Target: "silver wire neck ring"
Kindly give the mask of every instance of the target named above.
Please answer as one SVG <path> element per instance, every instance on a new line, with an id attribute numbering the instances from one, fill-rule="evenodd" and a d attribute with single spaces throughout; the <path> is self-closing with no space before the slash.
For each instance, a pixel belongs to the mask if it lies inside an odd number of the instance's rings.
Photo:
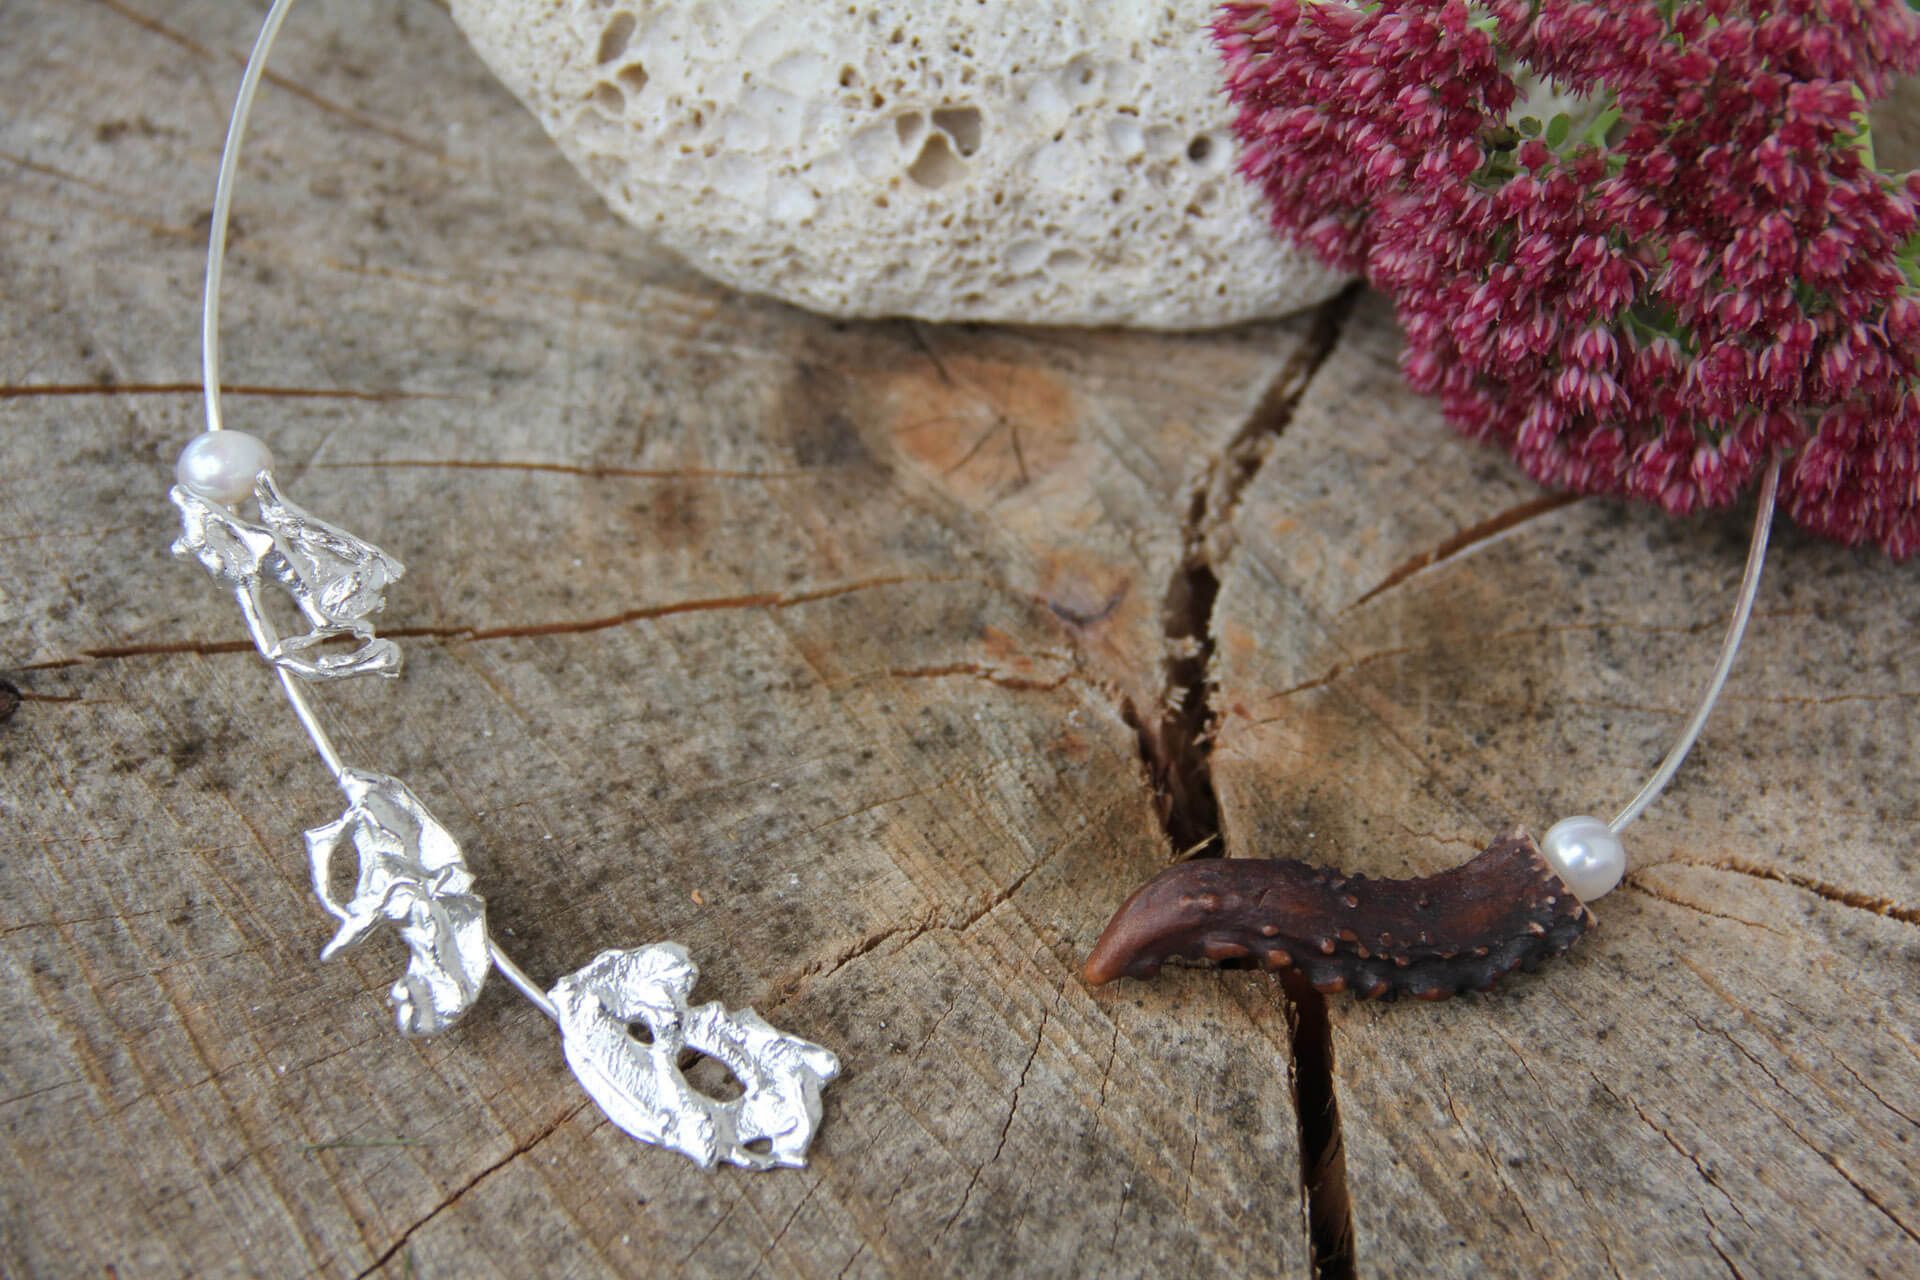
<path id="1" fill-rule="evenodd" d="M 222 430 L 219 369 L 219 301 L 232 200 L 244 133 L 273 43 L 291 7 L 292 0 L 274 0 L 255 42 L 246 65 L 223 147 L 212 212 L 202 310 L 202 375 L 208 432 Z"/>

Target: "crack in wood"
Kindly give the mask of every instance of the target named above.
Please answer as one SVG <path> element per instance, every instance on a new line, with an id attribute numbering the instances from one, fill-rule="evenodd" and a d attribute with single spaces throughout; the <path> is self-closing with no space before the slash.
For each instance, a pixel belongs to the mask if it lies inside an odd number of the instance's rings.
<path id="1" fill-rule="evenodd" d="M 1768 1079 L 1775 1090 L 1790 1098 L 1796 1095 L 1772 1068 L 1724 1027 L 1710 1027 L 1693 1014 L 1686 1012 L 1685 1017 L 1704 1036 L 1722 1040 L 1737 1054 Z M 1739 1014 L 1743 1021 L 1769 1039 L 1776 1051 L 1782 1050 L 1779 1042 L 1758 1026 L 1751 1012 L 1737 1001 L 1697 965 L 1682 957 L 1682 963 L 1693 972 L 1706 988 Z"/>
<path id="2" fill-rule="evenodd" d="M 362 1280 L 385 1267 L 407 1244 L 414 1235 L 480 1184 L 539 1145 L 563 1126 L 587 1109 L 590 1103 L 584 1100 L 579 1102 L 499 1160 L 487 1166 L 403 1230 L 370 1264 L 357 1273 L 356 1280 Z"/>
<path id="3" fill-rule="evenodd" d="M 835 1273 L 833 1280 L 844 1280 L 844 1278 L 867 1247 L 864 1241 L 855 1250 L 841 1269 Z"/>
<path id="4" fill-rule="evenodd" d="M 1221 714 L 1214 704 L 1215 610 L 1225 565 L 1234 547 L 1234 521 L 1241 499 L 1286 429 L 1308 387 L 1338 344 L 1361 292 L 1356 284 L 1315 310 L 1308 336 L 1267 386 L 1251 413 L 1193 490 L 1183 524 L 1184 554 L 1169 583 L 1163 603 L 1165 646 L 1164 681 L 1158 705 L 1143 710 L 1124 698 L 1119 711 L 1134 732 L 1163 830 L 1176 854 L 1222 856 L 1227 852 L 1210 760 Z M 1322 1280 L 1344 1280 L 1356 1273 L 1352 1214 L 1333 1073 L 1333 1050 L 1325 997 L 1291 973 L 1282 979 L 1291 1008 L 1290 1028 L 1301 1173 L 1313 1266 Z"/>
<path id="5" fill-rule="evenodd" d="M 730 1219 L 740 1202 L 736 1200 L 729 1203 L 727 1207 L 687 1253 L 680 1260 L 674 1270 L 676 1274 L 684 1274 L 687 1266 L 706 1244 Z"/>
<path id="6" fill-rule="evenodd" d="M 981 664 L 963 662 L 916 668 L 888 668 L 884 675 L 894 679 L 916 679 L 962 677 L 977 679 L 1017 692 L 1052 692 L 1076 678 L 1076 672 L 1066 672 L 1049 679 L 1021 676 Z"/>
<path id="7" fill-rule="evenodd" d="M 262 72 L 263 80 L 307 102 L 325 112 L 339 117 L 363 130 L 424 153 L 444 164 L 454 163 L 445 149 L 310 89 L 284 74 L 269 69 Z M 229 54 L 234 62 L 244 65 L 246 57 L 236 50 Z"/>
<path id="8" fill-rule="evenodd" d="M 1333 350 L 1358 297 L 1357 285 L 1319 307 L 1309 334 L 1268 385 L 1248 417 L 1193 490 L 1183 524 L 1184 556 L 1167 587 L 1162 608 L 1165 643 L 1164 682 L 1158 706 L 1143 711 L 1127 702 L 1120 710 L 1139 736 L 1141 754 L 1154 786 L 1156 808 L 1175 851 L 1201 847 L 1220 830 L 1220 815 L 1211 777 L 1210 756 L 1218 719 L 1212 700 L 1213 616 L 1225 563 L 1232 550 L 1232 522 L 1242 495 L 1285 430 L 1309 382 Z"/>
<path id="9" fill-rule="evenodd" d="M 214 55 L 207 47 L 155 19 L 145 15 L 118 0 L 95 0 L 100 4 L 137 25 L 205 59 L 211 60 Z"/>
<path id="10" fill-rule="evenodd" d="M 1544 1246 L 1549 1255 L 1557 1257 L 1559 1252 L 1554 1236 L 1542 1230 L 1527 1207 L 1525 1188 L 1514 1181 L 1507 1166 L 1459 1109 L 1452 1090 L 1443 1074 L 1436 1079 L 1455 1129 L 1464 1140 L 1472 1144 L 1484 1166 L 1493 1170 L 1505 1192 L 1507 1201 L 1518 1211 L 1527 1232 Z M 1552 1268 L 1541 1266 L 1542 1272 L 1550 1272 Z"/>
<path id="11" fill-rule="evenodd" d="M 1314 1269 L 1320 1280 L 1351 1280 L 1357 1273 L 1353 1216 L 1335 1079 L 1335 1062 L 1327 1000 L 1296 970 L 1280 976 L 1292 1007 L 1291 1023 L 1294 1089 L 1308 1227 Z"/>
<path id="12" fill-rule="evenodd" d="M 1693 1168 L 1702 1181 L 1721 1196 L 1750 1230 L 1752 1225 L 1737 1199 L 1723 1185 L 1710 1164 L 1685 1146 L 1664 1126 L 1657 1121 L 1634 1099 L 1624 1096 L 1610 1086 L 1596 1073 L 1588 1071 L 1596 1086 L 1617 1103 L 1626 1106 L 1649 1128 L 1655 1133 L 1681 1158 Z"/>
<path id="13" fill-rule="evenodd" d="M 931 914 L 926 918 L 886 926 L 871 932 L 826 960 L 808 965 L 787 977 L 774 980 L 769 986 L 782 993 L 777 1000 L 765 1006 L 764 1012 L 772 1012 L 796 995 L 808 980 L 817 977 L 823 980 L 830 978 L 847 965 L 868 955 L 890 940 L 903 934 L 910 934 L 903 946 L 909 945 L 930 930 L 942 927 Z"/>
<path id="14" fill-rule="evenodd" d="M 941 584 L 966 580 L 958 575 L 897 574 L 880 576 L 788 592 L 763 592 L 731 596 L 700 598 L 636 608 L 601 617 L 485 628 L 468 627 L 399 629 L 381 633 L 396 638 L 422 637 L 477 641 L 586 633 L 684 613 L 760 608 L 780 610 L 865 591 L 905 585 Z"/>
<path id="15" fill-rule="evenodd" d="M 1003 888 L 991 892 L 985 902 L 957 923 L 943 920 L 937 907 L 928 910 L 924 915 L 872 931 L 824 962 L 816 962 L 770 984 L 773 989 L 781 993 L 775 1001 L 764 1006 L 762 1012 L 771 1012 L 795 997 L 810 979 L 829 979 L 843 967 L 871 953 L 890 940 L 902 934 L 908 934 L 904 948 L 931 931 L 965 934 L 999 907 L 1010 901 L 1033 875 L 1052 862 L 1071 842 L 1062 841 L 1050 849 Z M 909 797 L 896 797 L 885 804 Z"/>
<path id="16" fill-rule="evenodd" d="M 1793 935 L 1776 927 L 1719 911 L 1681 897 L 1669 890 L 1647 883 L 1642 873 L 1631 873 L 1624 879 L 1621 887 L 1655 900 L 1687 910 L 1706 917 L 1768 932 L 1790 941 Z"/>
<path id="17" fill-rule="evenodd" d="M 1910 1114 L 1889 1100 L 1865 1077 L 1844 1058 L 1837 1053 L 1820 1036 L 1814 1035 L 1815 1039 L 1826 1049 L 1832 1061 L 1844 1071 L 1883 1108 L 1916 1129 L 1920 1129 L 1920 1116 Z"/>
<path id="18" fill-rule="evenodd" d="M 763 1267 L 771 1264 L 773 1253 L 800 1214 L 807 1206 L 825 1183 L 816 1179 L 808 1188 L 762 1250 L 760 1262 Z"/>
<path id="19" fill-rule="evenodd" d="M 68 1088 L 88 1088 L 88 1082 L 78 1078 L 65 1080 L 0 1099 L 0 1109 Z"/>
<path id="20" fill-rule="evenodd" d="M 679 614 L 754 609 L 781 610 L 869 590 L 906 585 L 936 585 L 971 580 L 962 575 L 888 575 L 787 592 L 764 592 L 715 597 L 702 597 L 635 608 L 599 617 L 481 627 L 471 625 L 398 627 L 380 631 L 386 638 L 472 642 L 590 633 Z M 64 668 L 91 662 L 180 653 L 215 655 L 255 651 L 251 640 L 222 641 L 182 640 L 87 648 L 73 655 L 24 664 L 17 670 L 34 671 Z"/>
<path id="21" fill-rule="evenodd" d="M 415 400 L 457 400 L 466 398 L 456 393 L 414 392 L 392 389 L 320 388 L 273 386 L 253 384 L 221 384 L 222 396 L 298 399 L 330 399 L 383 404 Z M 85 383 L 0 385 L 0 400 L 54 397 L 113 397 L 139 395 L 200 395 L 203 390 L 202 382 L 180 382 L 91 384 Z"/>
<path id="22" fill-rule="evenodd" d="M 1482 648 L 1509 641 L 1539 641 L 1554 635 L 1622 633 L 1631 636 L 1695 636 L 1719 628 L 1725 620 L 1716 618 L 1685 624 L 1652 624 L 1626 619 L 1575 623 L 1533 623 L 1523 627 L 1484 631 L 1470 637 L 1375 649 L 1331 664 L 1324 673 L 1264 695 L 1261 702 L 1272 703 L 1328 686 L 1354 671 L 1383 661 L 1441 653 L 1464 647 Z M 1620 709 L 1679 716 L 1688 713 L 1689 706 L 1662 707 L 1620 703 Z M 1795 616 L 1795 611 L 1755 611 L 1754 619 L 1767 620 Z M 1600 701 L 1555 698 L 1557 703 L 1614 708 L 1614 704 Z M 1729 695 L 1727 701 L 1786 701 L 1742 695 Z M 1477 701 L 1465 700 L 1461 705 L 1503 705 L 1499 699 Z M 1274 722 L 1281 716 L 1250 720 L 1254 727 Z"/>
<path id="23" fill-rule="evenodd" d="M 1826 1145 L 1813 1139 L 1780 1112 L 1770 1107 L 1766 1108 L 1795 1139 L 1820 1158 L 1870 1206 L 1877 1211 L 1913 1242 L 1920 1246 L 1920 1232 L 1895 1213 L 1876 1191 L 1859 1180 Z"/>
<path id="24" fill-rule="evenodd" d="M 993 1154 L 975 1168 L 962 1195 L 958 1206 L 934 1238 L 936 1245 L 963 1215 L 980 1178 L 986 1170 L 999 1160 L 1018 1111 L 1020 1097 L 1044 1039 L 1045 1030 L 1051 1009 L 1042 1008 L 1033 1046 L 1015 1084 L 1006 1117 L 1003 1122 Z"/>
<path id="25" fill-rule="evenodd" d="M 127 193 L 80 175 L 9 152 L 0 151 L 0 160 L 17 167 L 63 183 L 73 185 L 122 202 L 129 202 L 131 198 Z M 143 225 L 151 225 L 157 228 L 166 225 L 141 219 Z M 180 384 L 184 386 L 190 385 L 197 391 L 200 384 Z M 172 233 L 176 228 L 166 227 L 167 232 Z"/>
<path id="26" fill-rule="evenodd" d="M 1834 1153 L 1802 1132 L 1786 1115 L 1757 1097 L 1753 1100 L 1777 1120 L 1804 1145 L 1823 1159 L 1866 1203 L 1879 1212 L 1916 1243 L 1920 1245 L 1920 1233 L 1891 1210 L 1874 1190 L 1864 1184 L 1845 1167 Z M 1845 1107 L 1843 1100 L 1815 1076 L 1759 1019 L 1692 960 L 1682 957 L 1682 962 L 1701 980 L 1702 984 L 1737 1012 L 1745 1023 L 1770 1043 L 1802 1077 L 1809 1079 L 1838 1106 Z M 1724 1028 L 1706 1026 L 1697 1017 L 1686 1015 L 1701 1034 L 1717 1035 L 1765 1076 L 1779 1093 L 1791 1100 L 1799 1096 L 1750 1049 Z"/>
<path id="27" fill-rule="evenodd" d="M 426 153 L 443 162 L 449 158 L 443 149 L 307 88 L 281 73 L 268 69 L 263 72 L 262 79 L 308 102 L 326 112 L 347 120 L 360 128 Z M 203 59 L 212 60 L 217 56 L 204 45 L 118 0 L 96 0 L 105 7 L 141 27 L 185 49 Z M 244 65 L 246 58 L 240 50 L 230 50 L 227 55 L 236 65 Z"/>
<path id="28" fill-rule="evenodd" d="M 778 470 L 755 470 L 712 468 L 649 468 L 508 460 L 466 459 L 395 459 L 326 462 L 313 464 L 313 469 L 429 469 L 495 471 L 555 474 L 588 479 L 635 479 L 668 481 L 715 480 L 770 481 L 816 478 L 829 473 L 817 468 L 798 468 Z"/>
<path id="29" fill-rule="evenodd" d="M 1767 867 L 1735 858 L 1710 860 L 1670 859 L 1648 866 L 1646 870 L 1668 865 L 1686 866 L 1727 872 L 1800 889 L 1828 901 L 1908 924 L 1920 925 L 1920 908 L 1902 905 L 1884 897 L 1836 885 L 1805 875 Z"/>
<path id="30" fill-rule="evenodd" d="M 1535 518 L 1545 515 L 1582 500 L 1585 495 L 1574 493 L 1556 493 L 1542 495 L 1501 512 L 1457 532 L 1429 550 L 1406 560 L 1392 570 L 1377 584 L 1354 600 L 1342 612 L 1359 607 L 1424 570 L 1470 550 L 1474 547 Z"/>
<path id="31" fill-rule="evenodd" d="M 1745 1275 L 1716 1241 L 1709 1238 L 1708 1244 L 1719 1257 L 1735 1280 L 1746 1280 Z M 1708 1218 L 1709 1224 L 1713 1224 L 1711 1218 Z"/>

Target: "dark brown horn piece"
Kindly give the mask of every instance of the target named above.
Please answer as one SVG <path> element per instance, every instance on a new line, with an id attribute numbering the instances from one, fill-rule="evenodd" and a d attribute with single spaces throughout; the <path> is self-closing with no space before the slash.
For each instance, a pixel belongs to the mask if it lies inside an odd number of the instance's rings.
<path id="1" fill-rule="evenodd" d="M 1172 866 L 1131 895 L 1108 923 L 1085 965 L 1084 976 L 1094 986 L 1125 976 L 1149 979 L 1167 959 L 1252 959 L 1270 969 L 1295 968 L 1322 993 L 1350 990 L 1359 998 L 1391 999 L 1402 993 L 1437 1001 L 1469 989 L 1487 989 L 1516 968 L 1531 971 L 1540 961 L 1565 952 L 1596 922 L 1591 912 L 1555 874 L 1525 830 L 1514 830 L 1459 867 L 1423 878 L 1399 880 L 1349 875 L 1291 860 L 1211 858 Z"/>

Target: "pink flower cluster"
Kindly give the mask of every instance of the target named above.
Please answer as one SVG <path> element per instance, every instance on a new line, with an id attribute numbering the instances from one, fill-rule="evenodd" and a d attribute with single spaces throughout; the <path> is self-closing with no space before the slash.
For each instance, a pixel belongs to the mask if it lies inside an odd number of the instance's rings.
<path id="1" fill-rule="evenodd" d="M 1776 452 L 1788 455 L 1780 501 L 1800 525 L 1846 543 L 1873 541 L 1898 558 L 1920 549 L 1920 173 L 1892 177 L 1873 168 L 1860 144 L 1862 103 L 1886 94 L 1892 77 L 1920 69 L 1920 19 L 1904 0 L 1490 0 L 1475 8 L 1456 0 L 1234 0 L 1215 24 L 1243 146 L 1242 171 L 1266 193 L 1277 228 L 1391 295 L 1406 334 L 1401 365 L 1412 386 L 1435 394 L 1463 434 L 1503 446 L 1546 485 L 1644 498 L 1675 514 L 1733 502 Z M 1575 108 L 1546 123 L 1523 117 L 1515 71 L 1550 85 Z"/>

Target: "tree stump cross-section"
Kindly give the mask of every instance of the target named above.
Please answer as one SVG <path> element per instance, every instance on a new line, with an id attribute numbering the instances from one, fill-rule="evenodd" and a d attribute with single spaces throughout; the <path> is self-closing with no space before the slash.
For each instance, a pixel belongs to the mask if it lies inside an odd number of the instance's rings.
<path id="1" fill-rule="evenodd" d="M 621 1136 L 573 1085 L 549 1027 L 499 983 L 449 1035 L 402 1041 L 384 1005 L 398 949 L 317 961 L 331 927 L 308 888 L 299 835 L 339 806 L 223 596 L 170 556 L 169 466 L 198 425 L 196 294 L 218 147 L 257 5 L 31 0 L 8 11 L 0 134 L 0 946 L 0 1273 L 27 1275 L 1911 1275 L 1920 1272 L 1920 883 L 1915 570 L 1783 531 L 1729 695 L 1673 791 L 1628 833 L 1634 870 L 1566 961 L 1439 1007 L 1327 1000 L 1260 972 L 1183 969 L 1089 991 L 1077 971 L 1106 918 L 1131 889 L 1179 856 L 1298 857 L 1372 875 L 1425 874 L 1464 860 L 1502 829 L 1617 805 L 1658 761 L 1706 676 L 1740 570 L 1747 511 L 1676 523 L 1636 507 L 1544 497 L 1500 458 L 1462 443 L 1397 379 L 1393 322 L 1380 298 L 1350 295 L 1297 319 L 1191 336 L 829 322 L 710 285 L 654 251 L 600 206 L 429 1 L 311 0 L 294 11 L 251 128 L 226 289 L 228 421 L 271 442 L 289 496 L 408 562 L 381 625 L 408 653 L 405 679 L 320 690 L 321 713 L 349 763 L 402 777 L 462 840 L 499 936 L 542 982 L 610 947 L 679 939 L 702 965 L 700 992 L 834 1048 L 845 1065 L 805 1172 L 709 1171 Z"/>

